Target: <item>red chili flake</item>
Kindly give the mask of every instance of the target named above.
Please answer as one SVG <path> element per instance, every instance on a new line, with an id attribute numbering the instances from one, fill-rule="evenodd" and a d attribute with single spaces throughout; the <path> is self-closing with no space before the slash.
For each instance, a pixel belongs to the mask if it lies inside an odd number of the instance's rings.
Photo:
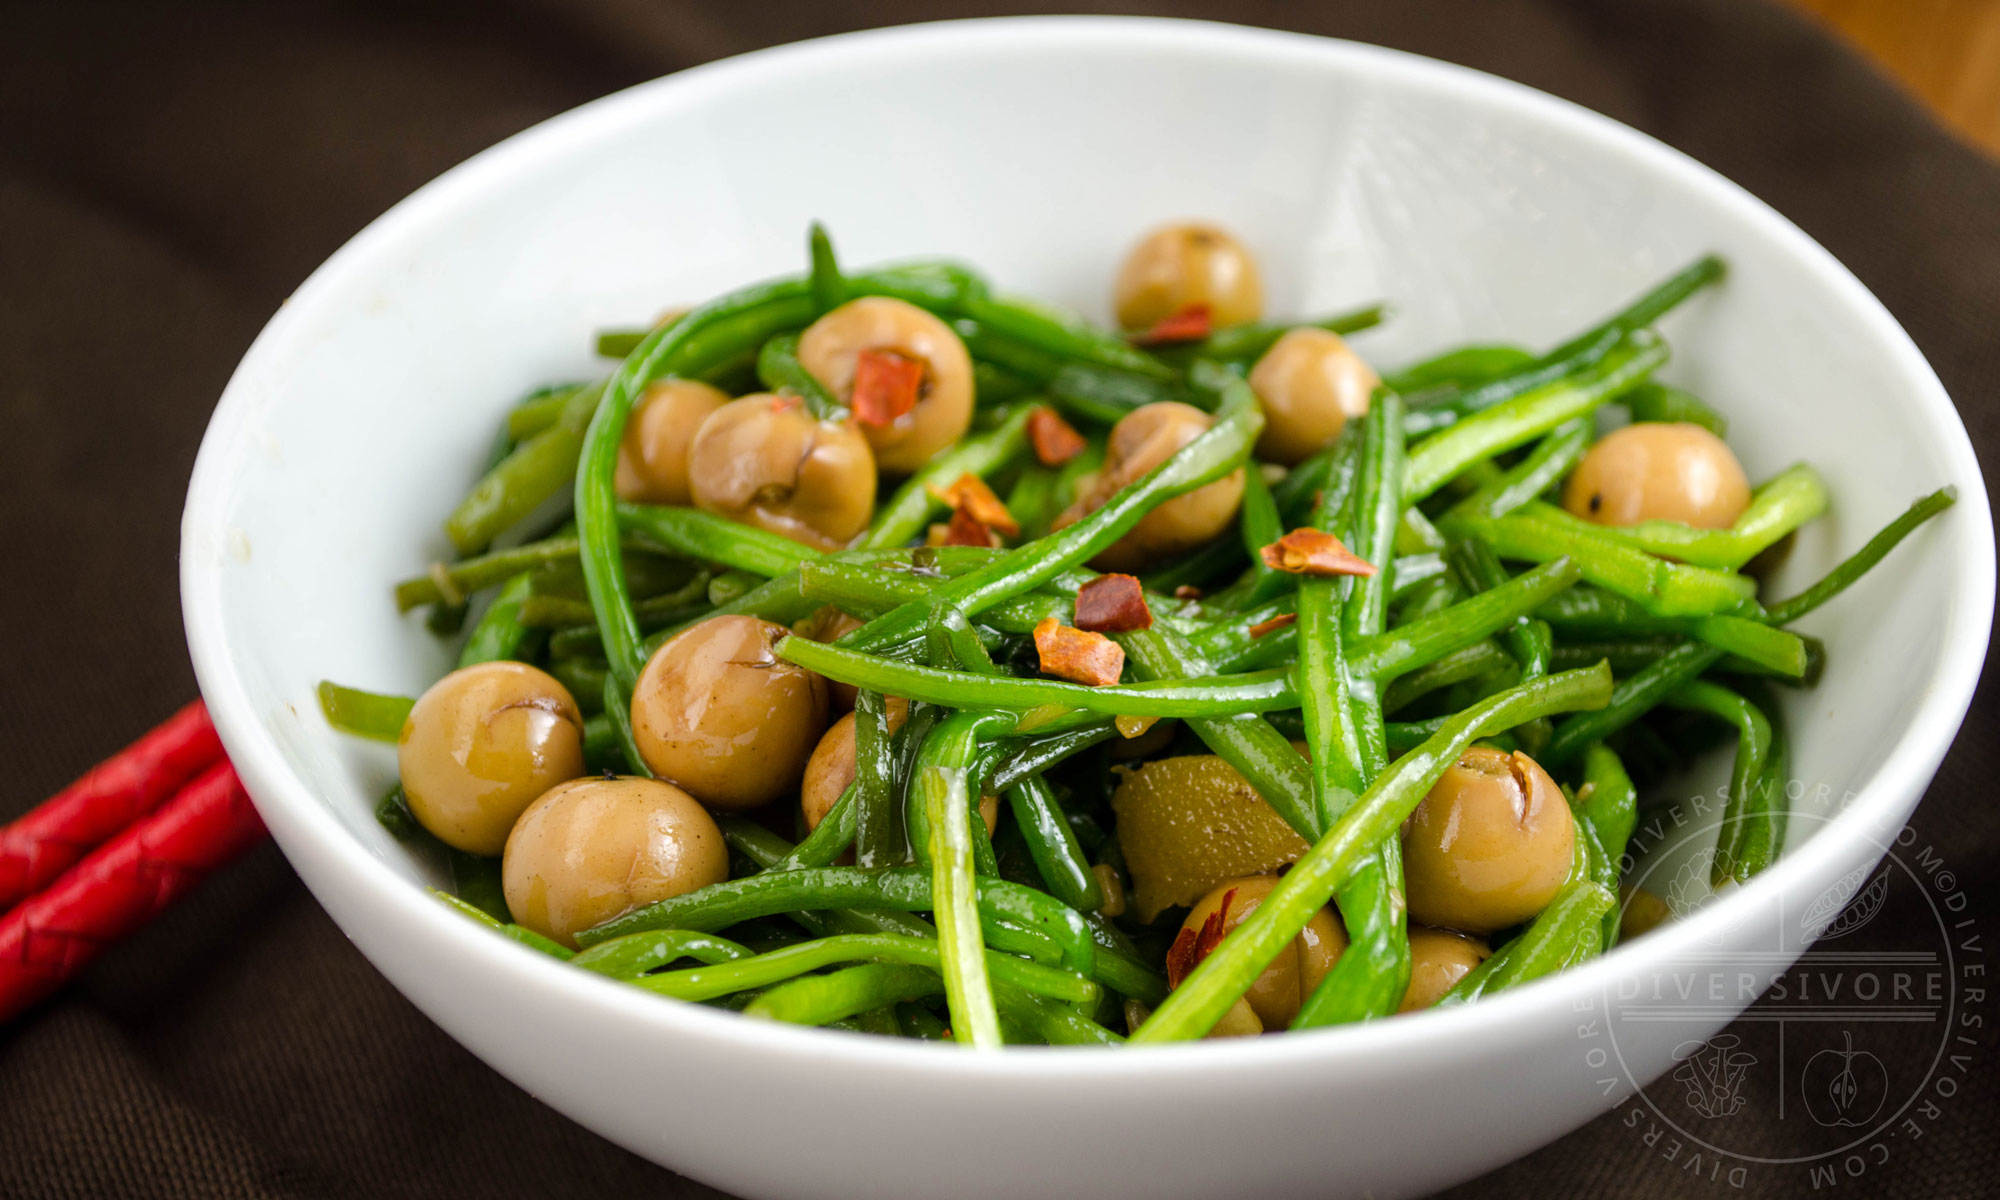
<path id="1" fill-rule="evenodd" d="M 858 421 L 866 426 L 886 427 L 913 411 L 919 399 L 925 372 L 924 361 L 889 350 L 867 348 L 859 351 L 850 399 L 850 405 Z"/>
<path id="2" fill-rule="evenodd" d="M 927 487 L 928 492 L 940 502 L 956 510 L 969 510 L 974 518 L 987 527 L 1009 536 L 1019 534 L 1020 526 L 1007 507 L 980 477 L 969 472 L 962 475 L 948 487 L 940 489 L 934 485 Z"/>
<path id="3" fill-rule="evenodd" d="M 1184 584 L 1177 586 L 1173 594 L 1176 599 L 1190 601 L 1197 601 L 1202 597 L 1203 593 L 1199 587 Z"/>
<path id="4" fill-rule="evenodd" d="M 1079 589 L 1075 603 L 1075 628 L 1093 632 L 1125 632 L 1150 628 L 1153 621 L 1141 584 L 1135 577 L 1124 574 L 1107 574 L 1096 577 Z"/>
<path id="5" fill-rule="evenodd" d="M 1161 345 L 1197 341 L 1207 338 L 1213 330 L 1212 309 L 1202 302 L 1187 305 L 1163 318 L 1146 331 L 1133 336 L 1131 340 L 1137 345 Z"/>
<path id="6" fill-rule="evenodd" d="M 1297 619 L 1297 613 L 1285 613 L 1251 626 L 1248 631 L 1252 638 L 1259 638 L 1287 627 L 1295 623 Z"/>
<path id="7" fill-rule="evenodd" d="M 1295 574 L 1325 577 L 1346 575 L 1367 577 L 1377 574 L 1377 568 L 1348 549 L 1338 538 L 1319 530 L 1302 528 L 1294 530 L 1261 549 L 1262 560 L 1271 568 Z"/>
<path id="8" fill-rule="evenodd" d="M 1102 634 L 1084 631 L 1064 625 L 1054 617 L 1044 618 L 1034 629 L 1033 634 L 1042 673 L 1089 686 L 1103 686 L 1116 683 L 1121 675 L 1125 657 L 1124 649 Z"/>
<path id="9" fill-rule="evenodd" d="M 1228 912 L 1238 889 L 1230 888 L 1224 895 L 1216 911 L 1206 917 L 1199 931 L 1183 927 L 1165 957 L 1170 990 L 1176 988 L 1221 942 L 1227 931 Z"/>
<path id="10" fill-rule="evenodd" d="M 954 546 L 970 546 L 989 548 L 997 546 L 999 542 L 997 535 L 964 505 L 955 509 L 948 524 L 932 526 L 931 545 Z"/>
<path id="11" fill-rule="evenodd" d="M 1055 411 L 1042 405 L 1033 411 L 1028 420 L 1027 431 L 1038 461 L 1044 466 L 1055 467 L 1068 462 L 1087 448 L 1088 441 Z"/>

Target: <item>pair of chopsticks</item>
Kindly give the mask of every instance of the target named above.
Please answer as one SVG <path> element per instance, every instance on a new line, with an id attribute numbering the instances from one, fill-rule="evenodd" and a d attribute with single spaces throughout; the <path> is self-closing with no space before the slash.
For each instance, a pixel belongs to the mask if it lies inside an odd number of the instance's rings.
<path id="1" fill-rule="evenodd" d="M 0 1023 L 20 1014 L 60 986 L 111 945 L 138 930 L 207 876 L 265 838 L 266 830 L 225 756 L 202 702 L 198 700 L 19 819 L 0 828 L 0 1002 Z"/>

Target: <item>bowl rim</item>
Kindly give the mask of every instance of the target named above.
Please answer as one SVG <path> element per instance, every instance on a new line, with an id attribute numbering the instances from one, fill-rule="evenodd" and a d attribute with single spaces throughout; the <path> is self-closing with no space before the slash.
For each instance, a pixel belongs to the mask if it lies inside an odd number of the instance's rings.
<path id="1" fill-rule="evenodd" d="M 1321 1072 L 1331 1065 L 1383 1064 L 1447 1044 L 1469 1050 L 1515 1022 L 1570 1009 L 1648 960 L 1673 962 L 1725 929 L 1744 906 L 1768 902 L 1851 854 L 1854 835 L 1901 825 L 1958 732 L 1983 665 L 1994 602 L 1994 541 L 1987 493 L 1968 435 L 1941 383 L 1907 334 L 1876 298 L 1824 248 L 1768 205 L 1691 157 L 1604 115 L 1508 79 L 1410 53 L 1346 40 L 1206 21 L 1122 16 L 1032 16 L 940 21 L 841 34 L 750 52 L 641 83 L 542 121 L 449 169 L 371 222 L 309 275 L 257 336 L 221 395 L 195 462 L 182 520 L 181 585 L 185 626 L 195 672 L 217 730 L 257 807 L 291 856 L 310 856 L 396 914 L 406 932 L 465 957 L 477 970 L 570 1007 L 580 1018 L 629 1023 L 712 1042 L 720 1049 L 967 1079 L 1093 1080 L 1233 1075 L 1246 1069 Z M 518 174 L 534 174 L 539 154 L 602 137 L 807 65 L 941 53 L 1030 51 L 1057 44 L 1066 51 L 1167 52 L 1309 67 L 1414 84 L 1427 93 L 1517 113 L 1675 181 L 1799 262 L 1837 304 L 1865 322 L 1937 441 L 1960 500 L 1939 533 L 1958 560 L 1937 669 L 1906 735 L 1853 789 L 1854 799 L 1815 836 L 1744 887 L 1620 952 L 1467 1007 L 1288 1036 L 1158 1046 L 1143 1054 L 1093 1055 L 1022 1046 L 1004 1054 L 955 1054 L 941 1047 L 752 1021 L 702 1006 L 678 1004 L 579 971 L 503 938 L 486 936 L 362 846 L 287 763 L 242 683 L 224 617 L 221 578 L 202 548 L 223 545 L 234 461 L 245 449 L 270 366 L 283 362 L 322 296 L 470 196 Z"/>

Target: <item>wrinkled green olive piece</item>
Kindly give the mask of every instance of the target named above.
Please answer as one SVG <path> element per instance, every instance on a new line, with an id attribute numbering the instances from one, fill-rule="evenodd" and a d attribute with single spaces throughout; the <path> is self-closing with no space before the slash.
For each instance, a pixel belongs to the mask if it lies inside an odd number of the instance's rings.
<path id="1" fill-rule="evenodd" d="M 1267 422 L 1255 448 L 1258 458 L 1294 466 L 1337 440 L 1348 419 L 1365 415 L 1380 377 L 1338 334 L 1311 326 L 1288 330 L 1256 363 L 1247 379 L 1260 401 Z"/>
<path id="2" fill-rule="evenodd" d="M 582 717 L 572 696 L 556 679 L 533 667 L 512 661 L 494 661 L 456 670 L 436 682 L 420 697 L 404 724 L 398 739 L 398 771 L 411 812 L 425 829 L 456 849 L 487 856 L 499 854 L 520 813 L 549 788 L 583 773 Z"/>
<path id="3" fill-rule="evenodd" d="M 501 879 L 508 908 L 516 922 L 573 948 L 576 934 L 632 909 L 723 881 L 728 875 L 727 845 L 713 819 L 685 790 L 662 781 L 628 777 L 575 779 L 549 790 L 524 812 L 505 845 Z"/>
<path id="4" fill-rule="evenodd" d="M 697 506 L 824 551 L 845 546 L 867 528 L 873 513 L 877 479 L 877 465 L 868 443 L 852 422 L 818 422 L 796 398 L 759 393 L 732 400 L 707 417 L 694 436 L 688 459 L 689 490 Z"/>
<path id="5" fill-rule="evenodd" d="M 1278 955 L 1245 993 L 1244 999 L 1263 1029 L 1285 1029 L 1348 944 L 1345 931 L 1330 908 L 1322 908 Z M 1210 917 L 1220 910 L 1226 896 L 1230 904 L 1221 924 L 1224 935 L 1241 923 L 1279 882 L 1277 876 L 1251 876 L 1222 881 L 1195 905 L 1182 924 L 1181 938 L 1197 937 Z M 1170 982 L 1177 985 L 1181 976 L 1170 952 L 1169 961 Z"/>
<path id="6" fill-rule="evenodd" d="M 884 297 L 864 297 L 841 305 L 818 319 L 801 334 L 798 351 L 799 363 L 844 401 L 852 391 L 860 351 L 869 349 L 893 352 L 924 365 L 923 378 L 914 410 L 887 426 L 860 425 L 882 471 L 910 474 L 925 465 L 935 454 L 959 441 L 969 428 L 975 400 L 971 358 L 959 337 L 938 317 L 905 301 Z"/>
<path id="7" fill-rule="evenodd" d="M 648 661 L 633 692 L 631 710 L 634 738 L 646 766 L 658 777 L 675 783 L 712 809 L 731 810 L 754 808 L 790 793 L 798 784 L 815 744 L 828 724 L 825 679 L 777 657 L 771 647 L 788 632 L 781 626 L 736 614 L 706 619 L 664 642 Z"/>
<path id="8" fill-rule="evenodd" d="M 1423 924 L 1475 933 L 1488 933 L 1524 922 L 1539 913 L 1555 895 L 1570 871 L 1575 831 L 1569 805 L 1549 774 L 1527 755 L 1473 745 L 1444 773 L 1405 823 L 1402 837 L 1409 918 Z"/>
<path id="9" fill-rule="evenodd" d="M 1572 473 L 1563 490 L 1563 506 L 1575 516 L 1604 525 L 1627 526 L 1654 519 L 1679 522 L 1699 528 L 1726 529 L 1739 518 L 1750 502 L 1750 488 L 1743 469 L 1729 447 L 1711 431 L 1690 423 L 1639 423 L 1620 428 L 1594 444 Z"/>
<path id="10" fill-rule="evenodd" d="M 1103 571 L 1138 571 L 1157 565 L 1212 540 L 1234 524 L 1245 484 L 1241 467 L 1220 479 L 1155 507 L 1122 538 L 1093 559 L 1093 565 Z M 1151 471 L 1210 428 L 1211 416 L 1187 404 L 1165 400 L 1144 406 L 1123 417 L 1110 431 L 1103 468 L 1084 487 L 1080 496 L 1055 522 L 1056 529 L 1066 527 L 1099 508 L 1118 491 Z"/>
<path id="11" fill-rule="evenodd" d="M 1168 907 L 1195 904 L 1220 881 L 1276 871 L 1295 861 L 1310 848 L 1232 765 L 1215 755 L 1181 755 L 1152 759 L 1133 767 L 1114 767 L 1111 806 L 1116 817 L 1119 841 L 1133 885 L 1128 902 L 1140 922 L 1149 923 Z"/>
<path id="12" fill-rule="evenodd" d="M 1145 330 L 1168 317 L 1200 304 L 1208 308 L 1213 324 L 1218 328 L 1257 320 L 1262 314 L 1263 300 L 1257 264 L 1243 244 L 1229 232 L 1208 223 L 1180 223 L 1159 228 L 1145 235 L 1128 253 L 1119 270 L 1114 290 L 1114 305 L 1119 324 L 1127 330 Z"/>
<path id="13" fill-rule="evenodd" d="M 1408 1012 L 1431 1007 L 1461 979 L 1489 956 L 1492 952 L 1484 941 L 1452 931 L 1413 926 L 1407 931 L 1411 955 L 1411 977 L 1398 1011 Z"/>
<path id="14" fill-rule="evenodd" d="M 688 467 L 689 454 L 694 435 L 708 417 L 728 402 L 728 395 L 709 384 L 694 380 L 671 379 L 655 382 L 646 389 L 633 409 L 620 444 L 614 479 L 616 495 L 626 502 L 683 507 L 691 502 Z"/>

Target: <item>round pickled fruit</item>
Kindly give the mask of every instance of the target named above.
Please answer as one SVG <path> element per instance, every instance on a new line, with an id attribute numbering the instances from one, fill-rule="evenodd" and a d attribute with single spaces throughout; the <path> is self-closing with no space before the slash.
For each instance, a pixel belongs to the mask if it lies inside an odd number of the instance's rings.
<path id="1" fill-rule="evenodd" d="M 1410 981 L 1398 1011 L 1407 1012 L 1430 1007 L 1492 953 L 1484 941 L 1451 931 L 1412 926 L 1407 930 L 1412 964 Z"/>
<path id="2" fill-rule="evenodd" d="M 592 777 L 561 784 L 547 792 L 523 814 L 506 843 L 501 877 L 508 909 L 517 922 L 573 948 L 576 934 L 636 908 L 723 881 L 729 872 L 726 844 L 713 819 L 688 793 L 668 783 L 636 777 Z"/>
<path id="3" fill-rule="evenodd" d="M 1105 572 L 1142 570 L 1209 542 L 1235 524 L 1245 483 L 1241 467 L 1224 477 L 1155 507 L 1119 540 L 1098 555 L 1092 563 Z M 1147 474 L 1209 429 L 1211 415 L 1180 402 L 1164 401 L 1143 406 L 1121 419 L 1109 434 L 1104 465 L 1073 504 L 1054 522 L 1057 528 L 1066 527 L 1106 504 L 1115 493 Z"/>
<path id="4" fill-rule="evenodd" d="M 673 379 L 650 384 L 634 408 L 621 441 L 614 475 L 616 495 L 626 502 L 683 507 L 691 503 L 688 463 L 694 435 L 706 418 L 727 403 L 729 398 L 720 390 L 701 381 Z"/>
<path id="5" fill-rule="evenodd" d="M 828 720 L 825 679 L 777 657 L 772 648 L 787 632 L 783 627 L 738 614 L 707 618 L 665 642 L 648 661 L 630 701 L 634 740 L 649 770 L 683 788 L 712 809 L 751 809 L 788 794 L 798 785 L 808 759 Z"/>
<path id="6" fill-rule="evenodd" d="M 801 792 L 802 813 L 809 831 L 817 828 L 856 777 L 855 717 L 851 713 L 836 721 L 821 740 L 808 764 Z M 990 838 L 997 826 L 998 798 L 991 795 L 981 795 L 978 811 Z M 904 702 L 892 698 L 890 713 L 892 732 L 903 724 Z"/>
<path id="7" fill-rule="evenodd" d="M 1119 325 L 1130 330 L 1146 330 L 1166 318 L 1199 306 L 1207 309 L 1214 327 L 1223 327 L 1257 320 L 1262 314 L 1262 293 L 1257 265 L 1247 249 L 1234 235 L 1210 223 L 1180 223 L 1159 228 L 1147 234 L 1128 254 L 1121 267 L 1114 288 L 1114 303 Z"/>
<path id="8" fill-rule="evenodd" d="M 697 506 L 736 521 L 777 533 L 818 550 L 843 547 L 867 528 L 873 514 L 878 468 L 868 444 L 853 422 L 818 421 L 796 398 L 759 393 L 729 401 L 706 418 L 694 435 L 687 466 L 690 493 Z"/>
<path id="9" fill-rule="evenodd" d="M 1570 871 L 1575 833 L 1568 802 L 1546 771 L 1526 755 L 1473 745 L 1444 773 L 1405 823 L 1402 838 L 1409 918 L 1423 924 L 1475 933 L 1488 933 L 1530 920 L 1551 901 Z"/>
<path id="10" fill-rule="evenodd" d="M 802 811 L 808 830 L 816 829 L 856 777 L 856 716 L 850 713 L 837 720 L 820 740 L 808 763 L 801 789 Z M 888 697 L 886 707 L 888 732 L 892 734 L 901 729 L 907 715 L 907 701 L 897 697 Z M 981 797 L 980 812 L 991 835 L 997 818 L 997 806 L 994 797 Z"/>
<path id="11" fill-rule="evenodd" d="M 1330 908 L 1321 908 L 1253 983 L 1243 997 L 1264 1030 L 1281 1030 L 1289 1026 L 1308 996 L 1324 977 L 1348 943 L 1343 929 Z M 1253 911 L 1279 882 L 1276 876 L 1263 875 L 1225 880 L 1217 885 L 1192 908 L 1167 956 L 1169 987 L 1176 987 L 1221 940 Z"/>
<path id="12" fill-rule="evenodd" d="M 1594 444 L 1569 477 L 1563 491 L 1563 505 L 1571 514 L 1603 525 L 1627 526 L 1655 519 L 1684 523 L 1698 528 L 1723 529 L 1733 525 L 1750 503 L 1750 488 L 1742 467 L 1723 440 L 1702 426 L 1686 423 L 1639 423 L 1620 428 Z"/>
<path id="13" fill-rule="evenodd" d="M 1255 449 L 1258 458 L 1293 466 L 1337 440 L 1348 419 L 1366 414 L 1380 377 L 1339 335 L 1323 329 L 1305 327 L 1288 330 L 1257 362 L 1248 378 L 1267 419 Z"/>
<path id="14" fill-rule="evenodd" d="M 572 696 L 557 680 L 527 664 L 497 660 L 457 670 L 437 681 L 419 698 L 402 727 L 398 741 L 398 772 L 411 812 L 425 829 L 456 849 L 487 856 L 499 854 L 519 814 L 548 789 L 583 773 L 582 717 Z"/>
<path id="15" fill-rule="evenodd" d="M 974 401 L 972 363 L 963 342 L 940 318 L 905 301 L 880 296 L 855 299 L 818 318 L 800 337 L 798 355 L 801 365 L 844 402 L 851 398 L 864 352 L 886 353 L 915 363 L 921 371 L 914 407 L 885 424 L 859 424 L 882 471 L 911 474 L 963 437 L 970 425 Z"/>

